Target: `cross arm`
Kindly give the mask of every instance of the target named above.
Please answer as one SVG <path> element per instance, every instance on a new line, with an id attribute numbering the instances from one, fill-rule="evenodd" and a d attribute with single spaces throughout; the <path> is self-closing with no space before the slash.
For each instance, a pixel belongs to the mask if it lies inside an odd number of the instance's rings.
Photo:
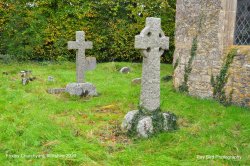
<path id="1" fill-rule="evenodd" d="M 163 36 L 160 40 L 159 46 L 164 50 L 169 50 L 169 37 Z"/>
<path id="2" fill-rule="evenodd" d="M 141 32 L 140 35 L 136 35 L 135 38 L 135 48 L 138 49 L 147 49 L 147 47 L 146 43 L 148 43 L 148 40 L 147 35 L 149 32 L 149 27 L 145 27 Z"/>
<path id="3" fill-rule="evenodd" d="M 77 42 L 73 41 L 69 41 L 68 44 L 68 49 L 78 49 L 78 47 L 76 46 L 78 46 Z"/>
<path id="4" fill-rule="evenodd" d="M 135 37 L 135 48 L 138 49 L 147 49 L 146 45 L 144 44 L 147 42 L 144 36 L 139 35 Z"/>
<path id="5" fill-rule="evenodd" d="M 93 47 L 93 42 L 89 41 L 86 41 L 85 44 L 85 48 L 88 49 L 92 49 Z"/>

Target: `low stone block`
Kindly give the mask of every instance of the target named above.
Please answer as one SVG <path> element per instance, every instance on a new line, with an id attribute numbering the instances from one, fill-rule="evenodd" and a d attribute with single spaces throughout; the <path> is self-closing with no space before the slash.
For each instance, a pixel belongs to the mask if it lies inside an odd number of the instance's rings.
<path id="1" fill-rule="evenodd" d="M 69 93 L 71 95 L 82 96 L 84 97 L 89 96 L 97 96 L 98 94 L 96 90 L 96 88 L 93 84 L 89 83 L 70 83 L 66 86 L 66 90 L 65 91 Z"/>

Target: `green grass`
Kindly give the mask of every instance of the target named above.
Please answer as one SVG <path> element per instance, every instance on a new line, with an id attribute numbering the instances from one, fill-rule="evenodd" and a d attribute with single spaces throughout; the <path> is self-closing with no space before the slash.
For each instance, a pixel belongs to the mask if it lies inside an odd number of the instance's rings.
<path id="1" fill-rule="evenodd" d="M 174 112 L 178 116 L 179 131 L 168 133 L 163 133 L 146 140 L 129 138 L 119 133 L 119 127 L 125 114 L 129 111 L 136 109 L 139 102 L 140 86 L 131 86 L 131 79 L 141 76 L 141 64 L 121 63 L 107 63 L 99 64 L 96 70 L 87 72 L 86 79 L 96 85 L 98 92 L 102 95 L 92 98 L 71 97 L 67 94 L 53 95 L 46 93 L 47 88 L 64 87 L 67 83 L 75 81 L 75 63 L 64 63 L 60 64 L 39 63 L 10 64 L 12 65 L 0 64 L 0 133 L 0 165 L 107 165 L 191 165 L 248 165 L 250 160 L 250 113 L 249 109 L 235 106 L 225 107 L 212 100 L 202 100 L 173 91 L 172 82 L 161 82 L 161 110 Z M 51 154 L 73 154 L 77 157 L 45 158 L 9 158 L 6 154 L 28 155 Z M 19 70 L 32 70 L 37 79 L 26 86 L 21 85 Z M 241 160 L 224 160 L 220 159 L 208 160 L 197 159 L 196 155 L 223 155 L 227 156 L 236 155 L 241 156 Z M 161 65 L 161 76 L 171 75 L 173 69 L 171 65 Z M 131 66 L 132 72 L 126 75 L 122 75 L 117 71 L 123 66 Z M 48 76 L 52 76 L 56 79 L 54 83 L 47 82 Z M 5 70 L 10 75 L 2 75 Z"/>

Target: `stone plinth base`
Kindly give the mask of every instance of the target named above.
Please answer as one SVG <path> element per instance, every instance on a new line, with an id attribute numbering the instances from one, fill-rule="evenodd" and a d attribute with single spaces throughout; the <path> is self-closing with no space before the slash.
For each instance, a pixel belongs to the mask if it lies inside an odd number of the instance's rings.
<path id="1" fill-rule="evenodd" d="M 156 133 L 175 130 L 177 127 L 177 119 L 175 115 L 171 113 L 162 113 L 158 111 L 156 111 L 148 115 L 147 114 L 142 112 L 142 111 L 135 110 L 127 113 L 125 117 L 121 126 L 122 130 L 126 132 L 130 135 L 136 135 L 140 137 L 147 138 L 152 135 Z"/>
<path id="2" fill-rule="evenodd" d="M 98 94 L 96 90 L 96 88 L 93 84 L 89 83 L 69 83 L 66 87 L 65 91 L 69 93 L 70 95 L 83 96 L 83 97 L 90 96 L 97 96 Z"/>

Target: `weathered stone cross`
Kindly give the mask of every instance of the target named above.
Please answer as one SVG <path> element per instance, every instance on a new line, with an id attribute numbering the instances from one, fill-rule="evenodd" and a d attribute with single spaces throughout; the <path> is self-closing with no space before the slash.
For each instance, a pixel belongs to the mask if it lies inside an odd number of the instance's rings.
<path id="1" fill-rule="evenodd" d="M 85 50 L 88 49 L 92 49 L 93 45 L 93 43 L 89 41 L 85 41 L 85 32 L 83 31 L 77 31 L 76 34 L 76 41 L 69 41 L 68 44 L 68 49 L 76 49 L 76 75 L 77 83 L 84 83 L 84 71 L 86 63 L 85 54 Z"/>
<path id="2" fill-rule="evenodd" d="M 164 51 L 169 49 L 169 38 L 165 36 L 161 28 L 161 18 L 156 18 L 150 17 L 146 19 L 146 26 L 139 35 L 135 36 L 135 48 L 140 49 L 143 56 L 142 82 L 141 94 L 140 99 L 140 106 L 145 109 L 151 112 L 157 110 L 160 106 L 160 58 Z"/>
<path id="3" fill-rule="evenodd" d="M 160 107 L 160 58 L 164 51 L 169 48 L 169 38 L 165 36 L 161 28 L 161 18 L 146 18 L 146 26 L 139 35 L 135 36 L 135 48 L 140 49 L 143 56 L 142 86 L 140 100 L 140 110 L 134 110 L 127 113 L 125 117 L 121 126 L 122 130 L 127 132 L 130 134 L 136 134 L 141 137 L 147 138 L 151 135 L 160 131 L 168 131 L 176 129 L 176 117 L 174 114 L 157 111 Z"/>

